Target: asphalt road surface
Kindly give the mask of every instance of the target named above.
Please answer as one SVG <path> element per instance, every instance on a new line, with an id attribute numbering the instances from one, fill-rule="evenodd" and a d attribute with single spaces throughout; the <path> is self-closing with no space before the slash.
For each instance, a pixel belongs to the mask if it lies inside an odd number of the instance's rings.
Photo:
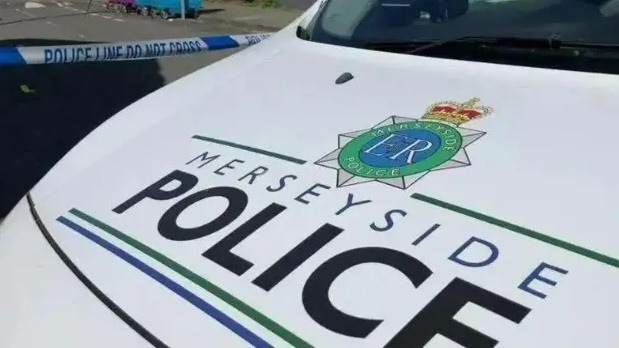
<path id="1" fill-rule="evenodd" d="M 77 142 L 109 117 L 143 96 L 185 75 L 233 53 L 235 49 L 188 56 L 139 61 L 0 67 L 0 218 Z M 99 13 L 86 16 L 83 12 L 87 4 L 50 1 L 39 1 L 39 6 L 20 0 L 0 0 L 0 46 L 32 46 L 175 38 L 205 35 L 238 34 L 241 30 L 227 25 L 176 20 L 171 22 L 115 13 L 103 13 L 104 7 L 95 4 L 90 9 Z"/>
<path id="2" fill-rule="evenodd" d="M 309 8 L 316 0 L 280 0 L 282 4 L 296 8 L 301 10 L 305 10 Z"/>

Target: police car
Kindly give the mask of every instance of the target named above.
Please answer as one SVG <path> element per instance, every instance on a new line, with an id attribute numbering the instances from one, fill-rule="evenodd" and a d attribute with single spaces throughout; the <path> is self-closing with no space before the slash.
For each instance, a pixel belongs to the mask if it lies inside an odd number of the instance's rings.
<path id="1" fill-rule="evenodd" d="M 263 42 L 198 71 L 135 102 L 95 130 L 59 161 L 8 215 L 0 228 L 0 347 L 296 347 L 388 347 L 615 347 L 619 342 L 614 315 L 619 311 L 619 167 L 616 163 L 619 18 L 604 4 L 572 0 L 514 0 L 503 3 L 471 2 L 466 12 L 438 22 L 417 16 L 395 26 L 384 20 L 383 1 L 332 0 L 317 2 L 296 21 Z"/>

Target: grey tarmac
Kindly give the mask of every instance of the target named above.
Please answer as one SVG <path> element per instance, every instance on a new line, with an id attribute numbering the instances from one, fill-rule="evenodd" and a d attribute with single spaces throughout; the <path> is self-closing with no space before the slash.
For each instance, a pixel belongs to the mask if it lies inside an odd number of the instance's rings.
<path id="1" fill-rule="evenodd" d="M 137 61 L 0 67 L 0 218 L 72 147 L 97 126 L 129 104 L 179 78 L 234 53 L 235 49 L 186 56 Z M 238 34 L 259 31 L 220 22 L 155 20 L 139 16 L 107 12 L 101 5 L 93 4 L 88 15 L 84 13 L 86 4 L 45 0 L 34 2 L 19 0 L 1 0 L 0 5 L 0 46 L 38 46 L 174 38 L 208 35 Z"/>

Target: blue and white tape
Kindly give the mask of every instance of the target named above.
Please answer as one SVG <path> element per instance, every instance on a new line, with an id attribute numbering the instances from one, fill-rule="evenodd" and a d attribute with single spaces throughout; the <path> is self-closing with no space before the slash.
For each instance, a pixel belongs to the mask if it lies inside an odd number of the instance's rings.
<path id="1" fill-rule="evenodd" d="M 210 51 L 244 47 L 256 44 L 270 37 L 272 33 L 185 38 L 179 39 L 174 39 L 111 43 L 101 44 L 89 44 L 54 46 L 26 47 L 0 47 L 0 66 L 13 65 L 60 64 L 83 62 L 93 62 L 150 59 L 172 56 L 186 55 Z"/>

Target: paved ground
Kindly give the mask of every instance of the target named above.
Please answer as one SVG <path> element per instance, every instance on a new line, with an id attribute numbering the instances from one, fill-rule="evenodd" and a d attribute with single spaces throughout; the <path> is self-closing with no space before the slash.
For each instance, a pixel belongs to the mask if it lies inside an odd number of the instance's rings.
<path id="1" fill-rule="evenodd" d="M 237 24 L 243 23 L 244 26 L 248 24 L 268 30 L 277 30 L 287 25 L 299 16 L 304 11 L 294 7 L 288 6 L 276 8 L 263 8 L 257 3 L 253 5 L 247 5 L 243 0 L 202 0 L 202 5 L 204 10 L 200 18 L 205 21 L 220 20 Z"/>
<path id="2" fill-rule="evenodd" d="M 230 54 L 235 51 L 222 51 L 184 57 L 165 58 L 158 60 L 63 65 L 0 67 L 0 217 L 4 216 L 15 203 L 65 153 L 78 141 L 103 121 L 132 102 L 174 80 Z M 27 3 L 22 0 L 0 0 L 0 46 L 31 45 L 35 46 L 182 37 L 193 36 L 197 34 L 233 34 L 252 30 L 215 21 L 211 23 L 154 20 L 130 15 L 103 13 L 103 6 L 93 7 L 98 13 L 86 17 L 82 11 L 86 3 L 70 3 L 51 1 L 40 1 L 41 7 Z M 20 89 L 22 85 L 27 86 L 26 93 Z"/>
<path id="3" fill-rule="evenodd" d="M 283 5 L 294 7 L 298 9 L 305 10 L 309 8 L 315 1 L 316 0 L 280 0 Z"/>
<path id="4" fill-rule="evenodd" d="M 275 1 L 284 7 L 292 8 L 303 11 L 309 8 L 316 0 L 277 0 Z M 262 2 L 267 0 L 224 0 L 222 1 L 238 2 L 242 2 L 258 4 L 258 5 Z M 209 0 L 202 0 L 205 1 L 211 1 Z"/>

